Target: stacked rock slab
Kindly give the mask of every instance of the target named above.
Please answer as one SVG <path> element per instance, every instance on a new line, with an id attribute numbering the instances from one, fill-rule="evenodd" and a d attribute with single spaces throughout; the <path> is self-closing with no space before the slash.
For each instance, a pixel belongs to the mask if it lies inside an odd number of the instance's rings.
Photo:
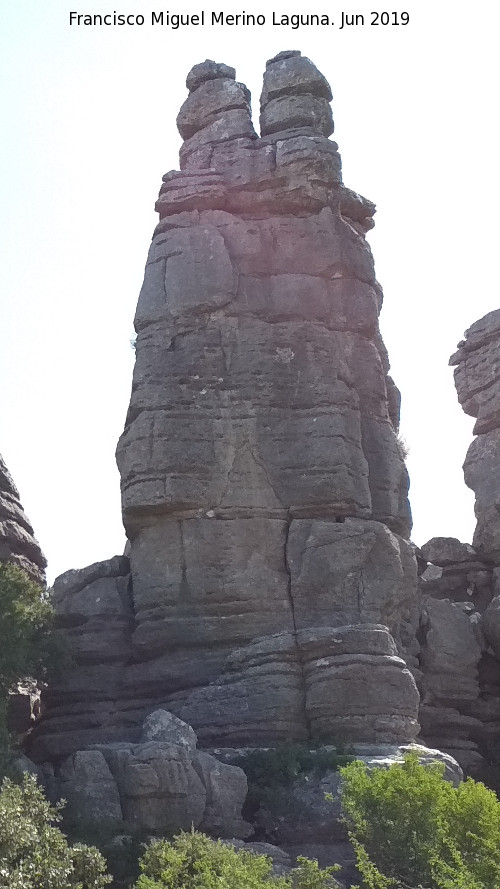
<path id="1" fill-rule="evenodd" d="M 32 579 L 41 585 L 45 586 L 45 569 L 47 562 L 34 535 L 33 529 L 27 518 L 20 501 L 19 493 L 3 459 L 0 454 L 0 562 L 7 562 L 12 563 L 23 569 Z"/>
<path id="2" fill-rule="evenodd" d="M 67 802 L 67 814 L 71 820 L 83 819 L 87 822 L 102 823 L 122 829 L 162 834 L 197 828 L 212 835 L 243 838 L 251 834 L 251 828 L 242 818 L 241 811 L 247 792 L 247 782 L 242 769 L 221 762 L 207 753 L 196 750 L 197 739 L 193 729 L 169 713 L 159 710 L 150 714 L 144 723 L 139 743 L 98 744 L 86 750 L 81 750 L 64 760 L 54 769 L 48 764 L 44 766 L 42 777 L 49 797 L 55 801 L 64 798 Z"/>
<path id="3" fill-rule="evenodd" d="M 452 538 L 434 538 L 422 547 L 419 554 L 422 570 L 420 584 L 422 610 L 419 635 L 421 646 L 419 657 L 421 704 L 419 712 L 422 739 L 430 746 L 434 746 L 451 754 L 468 772 L 475 771 L 484 762 L 479 750 L 484 726 L 480 717 L 480 662 L 486 646 L 481 626 L 481 615 L 491 599 L 492 576 L 490 567 L 471 546 Z"/>
<path id="4" fill-rule="evenodd" d="M 465 339 L 458 345 L 458 350 L 450 359 L 450 364 L 455 366 L 454 375 L 459 400 L 465 412 L 476 418 L 474 429 L 475 438 L 469 448 L 464 465 L 465 482 L 474 492 L 476 497 L 475 508 L 477 522 L 473 543 L 476 549 L 496 563 L 500 563 L 500 309 L 490 313 L 472 325 L 465 333 Z"/>
<path id="5" fill-rule="evenodd" d="M 465 482 L 476 492 L 475 512 L 477 523 L 472 546 L 447 538 L 436 538 L 421 549 L 427 563 L 420 580 L 424 606 L 424 619 L 421 633 L 422 703 L 420 719 L 425 740 L 451 752 L 468 770 L 479 762 L 478 748 L 487 758 L 496 757 L 500 736 L 500 518 L 500 310 L 495 310 L 470 326 L 451 359 L 459 401 L 466 413 L 476 418 L 474 428 L 475 438 L 469 448 L 464 465 Z"/>
<path id="6" fill-rule="evenodd" d="M 104 731 L 133 740 L 147 710 L 164 706 L 192 724 L 203 744 L 260 743 L 332 733 L 367 741 L 408 741 L 418 732 L 415 681 L 400 656 L 417 623 L 415 560 L 409 542 L 408 478 L 397 438 L 398 397 L 377 323 L 382 300 L 365 234 L 373 225 L 374 205 L 342 185 L 339 147 L 327 137 L 333 132 L 330 85 L 312 63 L 297 52 L 287 52 L 267 63 L 261 100 L 260 138 L 252 126 L 248 91 L 228 66 L 208 61 L 194 67 L 187 78 L 188 96 L 176 120 L 183 139 L 179 170 L 165 175 L 156 207 L 161 217 L 153 238 L 136 313 L 136 360 L 129 411 L 117 451 L 131 570 L 128 662 L 117 661 L 112 719 L 100 678 L 85 683 L 87 701 L 75 705 L 71 727 L 65 724 L 63 697 L 74 699 L 69 676 L 64 691 L 52 690 L 60 709 L 47 712 L 38 738 L 63 755 L 77 740 L 98 741 Z M 375 710 L 365 709 L 370 687 L 378 700 Z"/>

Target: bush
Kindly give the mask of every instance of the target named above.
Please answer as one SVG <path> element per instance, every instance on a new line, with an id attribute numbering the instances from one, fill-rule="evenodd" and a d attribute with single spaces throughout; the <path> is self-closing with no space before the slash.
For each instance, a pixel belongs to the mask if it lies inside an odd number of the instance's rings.
<path id="1" fill-rule="evenodd" d="M 444 765 L 440 763 L 424 766 L 419 764 L 417 754 L 408 754 L 402 764 L 397 764 L 388 769 L 368 769 L 364 762 L 354 762 L 341 769 L 343 781 L 342 804 L 350 836 L 356 851 L 365 889 L 385 889 L 390 886 L 426 887 L 430 889 L 500 889 L 500 804 L 494 793 L 481 784 L 469 778 L 456 789 L 443 779 Z"/>
<path id="2" fill-rule="evenodd" d="M 135 889 L 327 889 L 339 886 L 333 877 L 334 868 L 320 869 L 316 862 L 303 858 L 299 859 L 299 867 L 288 876 L 272 876 L 272 861 L 267 857 L 245 850 L 236 850 L 220 841 L 215 841 L 193 830 L 189 833 L 182 833 L 170 842 L 158 841 L 148 847 L 140 862 L 142 872 Z"/>
<path id="3" fill-rule="evenodd" d="M 90 820 L 84 816 L 68 818 L 63 814 L 62 827 L 72 845 L 74 843 L 95 846 L 106 860 L 107 868 L 113 879 L 113 887 L 122 889 L 132 886 L 139 876 L 139 859 L 151 834 L 145 829 L 133 829 L 129 823 L 112 821 L 111 822 Z"/>
<path id="4" fill-rule="evenodd" d="M 335 770 L 351 761 L 354 757 L 341 753 L 339 748 L 325 747 L 312 748 L 308 745 L 296 744 L 284 744 L 273 749 L 263 750 L 254 750 L 244 755 L 231 760 L 231 764 L 239 766 L 245 772 L 248 782 L 248 799 L 251 805 L 262 803 L 273 804 L 279 797 L 279 792 L 282 788 L 290 786 L 301 775 L 311 771 L 320 776 L 325 774 L 328 770 Z"/>
<path id="5" fill-rule="evenodd" d="M 33 776 L 25 775 L 21 785 L 16 785 L 8 779 L 4 780 L 0 794 L 0 887 L 7 889 L 103 889 L 111 880 L 105 873 L 105 862 L 97 849 L 79 844 L 71 847 L 62 833 L 55 825 L 60 819 L 60 805 L 53 807 L 46 801 Z"/>
<path id="6" fill-rule="evenodd" d="M 0 758 L 5 769 L 9 743 L 7 720 L 8 692 L 15 682 L 28 676 L 36 680 L 45 680 L 49 671 L 56 672 L 58 668 L 62 671 L 68 666 L 69 655 L 60 639 L 52 633 L 53 610 L 45 590 L 29 578 L 23 570 L 12 564 L 0 563 Z"/>

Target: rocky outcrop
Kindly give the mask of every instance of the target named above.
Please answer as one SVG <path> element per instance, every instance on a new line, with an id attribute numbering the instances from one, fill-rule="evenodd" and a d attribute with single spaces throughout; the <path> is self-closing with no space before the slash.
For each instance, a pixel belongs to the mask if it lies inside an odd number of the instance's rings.
<path id="1" fill-rule="evenodd" d="M 268 636 L 232 653 L 224 672 L 208 686 L 193 692 L 179 710 L 181 717 L 187 721 L 196 719 L 199 735 L 205 744 L 244 745 L 260 740 L 285 741 L 294 737 L 304 741 L 310 736 L 323 739 L 335 738 L 343 742 L 357 738 L 380 743 L 397 743 L 418 733 L 417 715 L 419 698 L 413 677 L 397 653 L 395 643 L 385 627 L 366 624 L 357 626 L 312 628 L 297 633 Z"/>
<path id="2" fill-rule="evenodd" d="M 315 66 L 296 52 L 286 52 L 267 62 L 261 99 L 260 138 L 252 125 L 249 93 L 230 67 L 209 60 L 193 68 L 187 79 L 189 94 L 176 120 L 183 139 L 179 170 L 165 174 L 156 207 L 161 218 L 154 234 L 135 317 L 136 357 L 130 405 L 117 453 L 130 564 L 117 560 L 64 576 L 56 583 L 57 610 L 74 646 L 78 667 L 60 687 L 52 687 L 32 748 L 36 758 L 61 757 L 88 743 L 118 740 L 137 743 L 141 722 L 150 710 L 163 706 L 191 722 L 203 743 L 264 742 L 337 733 L 345 739 L 410 741 L 417 731 L 417 692 L 401 655 L 416 668 L 417 568 L 409 542 L 408 478 L 397 436 L 399 400 L 378 326 L 382 297 L 365 233 L 373 224 L 374 204 L 343 186 L 338 146 L 327 138 L 333 130 L 330 87 Z"/>
<path id="3" fill-rule="evenodd" d="M 464 466 L 465 483 L 476 493 L 475 511 L 477 522 L 473 543 L 477 550 L 495 562 L 500 563 L 500 351 L 500 310 L 495 310 L 475 323 L 465 332 L 465 339 L 458 345 L 458 351 L 450 358 L 450 364 L 455 365 L 454 376 L 459 400 L 465 412 L 477 418 L 474 428 L 475 438 L 468 451 Z"/>
<path id="4" fill-rule="evenodd" d="M 20 501 L 19 493 L 0 454 L 0 561 L 13 563 L 21 568 L 35 581 L 45 587 L 45 569 L 47 562 L 34 535 L 33 529 L 25 514 Z"/>
<path id="5" fill-rule="evenodd" d="M 141 742 L 137 744 L 123 743 L 103 744 L 79 751 L 63 761 L 55 770 L 45 765 L 45 778 L 49 795 L 56 800 L 62 797 L 67 800 L 66 815 L 70 822 L 81 820 L 104 823 L 133 831 L 146 831 L 159 834 L 189 830 L 192 826 L 215 836 L 245 838 L 253 831 L 240 814 L 247 791 L 246 777 L 241 769 L 221 762 L 212 756 L 196 749 L 197 740 L 192 728 L 163 710 L 151 714 L 143 729 Z"/>
<path id="6" fill-rule="evenodd" d="M 325 754 L 336 755 L 333 747 L 308 750 L 312 761 L 317 756 L 316 764 L 297 774 L 294 780 L 282 784 L 274 783 L 271 790 L 264 785 L 259 787 L 260 793 L 256 794 L 253 786 L 253 806 L 248 806 L 248 817 L 255 830 L 255 836 L 268 843 L 275 843 L 292 857 L 303 855 L 316 858 L 322 866 L 341 864 L 343 869 L 339 875 L 343 885 L 350 886 L 360 875 L 355 869 L 355 857 L 353 848 L 349 842 L 341 804 L 342 780 L 340 771 L 325 767 Z M 386 768 L 402 763 L 405 755 L 410 751 L 417 754 L 420 762 L 425 765 L 438 762 L 444 766 L 444 777 L 456 786 L 462 781 L 463 774 L 455 759 L 439 751 L 414 744 L 405 746 L 387 745 L 354 745 L 351 751 L 354 756 L 367 764 L 369 769 Z M 255 756 L 256 750 L 228 750 L 217 750 L 218 756 L 232 760 L 236 754 L 238 763 L 245 769 L 245 760 Z M 265 761 L 265 751 L 260 750 L 261 763 Z"/>
<path id="7" fill-rule="evenodd" d="M 420 582 L 424 600 L 424 610 L 421 631 L 421 680 L 422 704 L 420 712 L 423 739 L 452 752 L 468 771 L 486 767 L 483 757 L 497 761 L 500 738 L 500 652 L 498 626 L 499 597 L 498 576 L 500 561 L 500 374 L 500 309 L 488 314 L 470 327 L 449 363 L 455 367 L 454 375 L 459 400 L 465 412 L 477 418 L 473 432 L 477 435 L 469 448 L 464 465 L 465 482 L 474 490 L 476 497 L 475 510 L 477 523 L 472 546 L 447 538 L 435 538 L 422 548 L 421 555 L 428 565 L 423 565 Z"/>

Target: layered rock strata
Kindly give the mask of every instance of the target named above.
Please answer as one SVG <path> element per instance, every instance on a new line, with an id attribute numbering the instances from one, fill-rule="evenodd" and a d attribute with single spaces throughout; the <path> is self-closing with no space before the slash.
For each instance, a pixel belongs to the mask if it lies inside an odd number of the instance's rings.
<path id="1" fill-rule="evenodd" d="M 454 375 L 459 400 L 465 412 L 477 419 L 473 430 L 476 437 L 470 446 L 464 464 L 465 483 L 476 493 L 475 511 L 477 522 L 473 543 L 476 549 L 496 564 L 500 564 L 500 309 L 488 314 L 474 324 L 466 331 L 464 340 L 459 343 L 458 350 L 450 359 L 450 364 L 455 366 Z"/>
<path id="2" fill-rule="evenodd" d="M 500 567 L 500 309 L 488 314 L 470 327 L 451 359 L 459 401 L 466 413 L 476 418 L 474 429 L 476 436 L 468 451 L 464 465 L 465 481 L 476 494 L 475 510 L 477 521 L 472 547 L 453 539 L 434 538 L 420 552 L 426 564 L 420 579 L 424 608 L 420 637 L 421 651 L 420 655 L 422 704 L 420 712 L 423 739 L 451 752 L 467 770 L 485 768 L 484 758 L 497 760 L 500 737 L 500 651 L 497 628 L 500 599 L 499 575 Z"/>
<path id="3" fill-rule="evenodd" d="M 90 749 L 80 750 L 66 759 L 54 770 L 46 766 L 44 778 L 49 796 L 55 800 L 62 798 L 67 799 L 66 816 L 72 821 L 84 820 L 118 826 L 122 829 L 163 834 L 196 828 L 215 836 L 245 838 L 253 831 L 240 814 L 247 792 L 247 780 L 241 768 L 222 763 L 212 756 L 196 749 L 197 739 L 192 728 L 164 711 L 157 711 L 149 716 L 143 728 L 140 744 L 120 743 L 96 745 Z"/>
<path id="4" fill-rule="evenodd" d="M 69 675 L 64 689 L 51 689 L 52 703 L 37 734 L 38 756 L 70 753 L 80 731 L 87 742 L 124 734 L 133 742 L 146 711 L 161 705 L 191 721 L 204 743 L 302 738 L 328 731 L 362 740 L 408 741 L 416 734 L 417 690 L 400 654 L 416 659 L 416 565 L 409 542 L 408 478 L 397 436 L 399 400 L 378 326 L 382 295 L 365 235 L 373 224 L 374 204 L 343 186 L 338 146 L 327 138 L 333 130 L 329 85 L 313 64 L 296 52 L 287 52 L 267 63 L 261 100 L 261 137 L 253 130 L 248 91 L 228 66 L 208 61 L 194 67 L 186 79 L 189 93 L 176 121 L 183 139 L 179 170 L 165 175 L 156 207 L 161 219 L 154 233 L 136 313 L 136 358 L 130 406 L 116 455 L 121 476 L 123 518 L 129 540 L 130 582 L 122 596 L 111 576 L 102 579 L 107 594 L 96 597 L 88 578 L 71 579 L 60 613 L 68 616 L 80 666 L 76 680 Z M 369 709 L 370 676 L 377 707 Z M 109 594 L 111 612 L 101 613 Z"/>
<path id="5" fill-rule="evenodd" d="M 38 543 L 35 538 L 32 526 L 27 518 L 20 501 L 20 496 L 5 463 L 0 454 L 0 562 L 10 562 L 19 566 L 35 581 L 41 585 L 45 586 L 45 570 L 47 563 Z"/>

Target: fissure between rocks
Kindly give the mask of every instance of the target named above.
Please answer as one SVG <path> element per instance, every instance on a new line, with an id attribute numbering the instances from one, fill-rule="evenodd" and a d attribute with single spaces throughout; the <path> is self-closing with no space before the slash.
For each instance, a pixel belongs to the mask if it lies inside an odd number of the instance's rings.
<path id="1" fill-rule="evenodd" d="M 291 569 L 288 558 L 288 545 L 291 526 L 293 520 L 289 513 L 286 524 L 284 550 L 284 564 L 287 575 L 287 592 L 290 605 L 293 628 L 293 635 L 297 653 L 298 662 L 300 666 L 300 670 L 302 693 L 302 705 L 304 717 L 304 722 L 306 726 L 309 740 L 312 736 L 310 720 L 307 713 L 307 694 L 303 653 L 298 638 L 298 631 L 295 612 L 295 608 L 292 591 L 292 582 Z"/>

